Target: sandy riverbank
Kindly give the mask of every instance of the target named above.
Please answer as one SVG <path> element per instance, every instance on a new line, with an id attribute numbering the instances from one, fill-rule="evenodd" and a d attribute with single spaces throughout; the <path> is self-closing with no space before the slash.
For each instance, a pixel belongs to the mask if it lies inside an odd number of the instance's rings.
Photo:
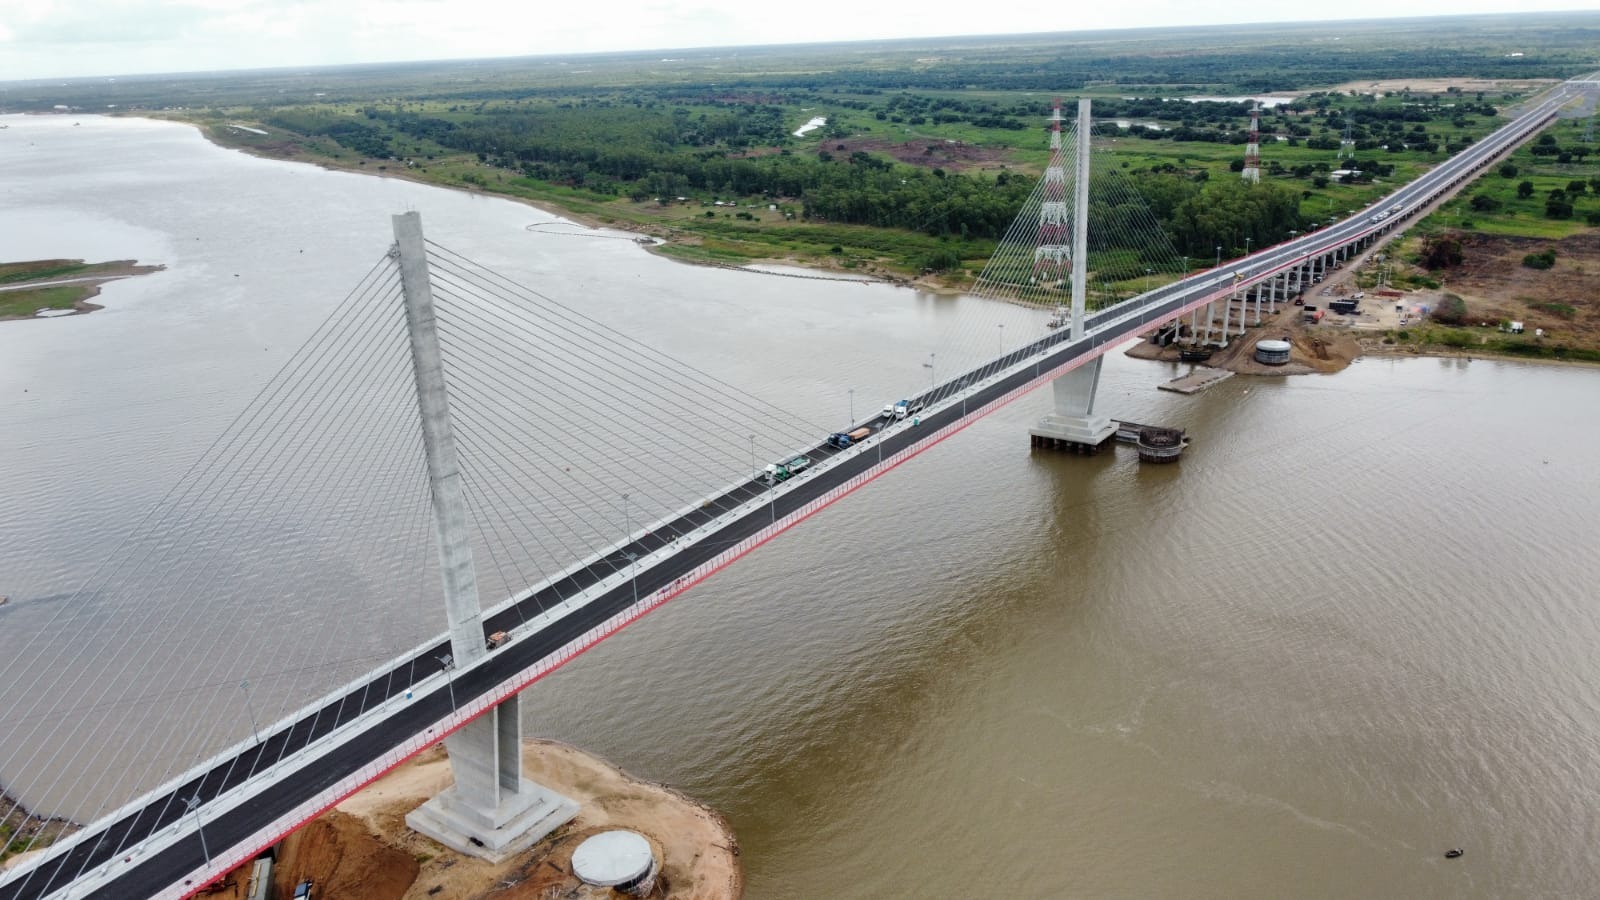
<path id="1" fill-rule="evenodd" d="M 579 816 L 525 853 L 498 865 L 459 854 L 407 829 L 403 817 L 451 782 L 443 748 L 430 749 L 369 786 L 286 839 L 278 849 L 273 896 L 289 897 L 295 884 L 310 877 L 317 886 L 317 896 L 363 900 L 470 900 L 492 896 L 498 900 L 615 897 L 614 892 L 586 887 L 571 874 L 571 853 L 585 838 L 601 830 L 626 827 L 649 838 L 662 865 L 655 897 L 733 900 L 743 895 L 743 879 L 738 844 L 722 815 L 668 787 L 638 780 L 604 761 L 561 743 L 526 739 L 523 749 L 527 777 L 579 801 Z M 249 874 L 247 867 L 224 878 L 234 885 L 210 896 L 242 900 Z"/>

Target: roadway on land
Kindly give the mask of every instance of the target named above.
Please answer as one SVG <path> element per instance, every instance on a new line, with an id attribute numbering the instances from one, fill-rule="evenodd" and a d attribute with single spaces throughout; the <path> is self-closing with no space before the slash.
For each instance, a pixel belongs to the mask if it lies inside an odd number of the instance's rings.
<path id="1" fill-rule="evenodd" d="M 401 664 L 376 672 L 370 681 L 304 716 L 237 756 L 220 761 L 133 812 L 101 825 L 68 851 L 25 870 L 12 870 L 0 888 L 0 900 L 30 900 L 47 896 L 108 861 L 130 855 L 130 849 L 189 814 L 185 799 L 199 797 L 205 846 L 213 850 L 235 846 L 452 713 L 452 705 L 481 696 L 549 656 L 649 593 L 672 584 L 735 544 L 901 451 L 909 450 L 1040 377 L 1089 358 L 1143 330 L 1165 322 L 1229 288 L 1235 273 L 1253 281 L 1390 227 L 1427 201 L 1533 133 L 1571 97 L 1569 83 L 1504 127 L 1355 217 L 1087 316 L 1087 336 L 1073 342 L 1067 329 L 1052 333 L 914 398 L 929 407 L 916 425 L 879 416 L 864 424 L 874 429 L 861 448 L 842 451 L 826 445 L 825 436 L 804 454 L 815 460 L 812 468 L 775 491 L 758 476 L 486 618 L 485 633 L 514 629 L 564 600 L 634 565 L 633 576 L 560 619 L 491 653 L 485 661 L 454 676 L 450 690 L 423 694 L 371 722 L 360 734 L 324 753 L 311 746 L 341 726 L 402 696 L 414 683 L 441 672 L 451 647 L 444 638 Z M 175 884 L 203 863 L 205 850 L 197 832 L 141 859 L 87 896 L 110 899 L 152 895 Z M 272 789 L 225 812 L 208 813 L 204 805 L 272 766 L 284 767 Z M 714 523 L 764 490 L 769 503 L 734 514 L 706 537 L 650 560 L 678 537 Z M 1376 213 L 1397 207 L 1402 211 L 1375 222 Z"/>

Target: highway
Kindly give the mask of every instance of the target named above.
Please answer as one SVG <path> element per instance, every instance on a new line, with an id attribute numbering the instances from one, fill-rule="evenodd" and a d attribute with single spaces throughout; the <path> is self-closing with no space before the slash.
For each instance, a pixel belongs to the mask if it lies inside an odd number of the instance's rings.
<path id="1" fill-rule="evenodd" d="M 191 877 L 209 853 L 242 844 L 264 828 L 408 742 L 437 740 L 436 727 L 454 711 L 544 660 L 557 659 L 565 647 L 652 592 L 679 584 L 734 546 L 776 523 L 791 526 L 803 519 L 802 508 L 859 477 L 875 477 L 989 412 L 1139 333 L 1231 292 L 1236 272 L 1249 284 L 1389 228 L 1536 131 L 1579 89 L 1568 82 L 1504 127 L 1354 217 L 1201 274 L 1167 285 L 1087 317 L 1087 336 L 1075 342 L 1063 328 L 913 398 L 927 405 L 918 424 L 878 417 L 839 430 L 865 425 L 875 432 L 856 447 L 838 451 L 819 434 L 816 446 L 798 451 L 814 460 L 809 470 L 773 489 L 758 475 L 551 583 L 485 618 L 485 634 L 510 630 L 514 638 L 475 666 L 449 674 L 450 689 L 405 695 L 420 682 L 440 674 L 451 647 L 443 637 L 408 659 L 375 672 L 368 681 L 311 710 L 235 756 L 219 759 L 162 790 L 134 811 L 97 822 L 31 867 L 9 871 L 0 885 L 0 900 L 29 900 L 50 895 L 106 862 L 120 868 L 82 896 L 121 899 L 152 896 Z M 632 567 L 635 577 L 614 585 L 573 612 L 531 633 L 521 626 L 566 599 Z M 179 820 L 196 818 L 182 798 L 200 798 L 204 843 L 194 829 L 161 850 L 130 855 L 130 848 Z M 273 765 L 279 772 L 272 788 L 230 808 L 210 803 Z M 372 714 L 362 733 L 331 748 L 315 742 L 367 712 Z M 769 503 L 752 505 L 751 491 L 767 493 Z M 1399 205 L 1400 212 L 1376 221 L 1378 213 Z M 714 529 L 691 540 L 692 531 Z"/>

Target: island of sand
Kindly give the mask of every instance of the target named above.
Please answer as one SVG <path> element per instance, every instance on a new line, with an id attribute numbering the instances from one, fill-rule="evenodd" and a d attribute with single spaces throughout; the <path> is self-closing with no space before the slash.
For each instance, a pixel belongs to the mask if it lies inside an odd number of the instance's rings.
<path id="1" fill-rule="evenodd" d="M 572 852 L 589 836 L 612 829 L 628 829 L 648 838 L 661 868 L 651 897 L 735 900 L 744 892 L 738 845 L 726 820 L 713 810 L 665 786 L 639 781 L 604 761 L 565 745 L 545 740 L 525 740 L 523 750 L 526 776 L 579 802 L 579 816 L 526 851 L 498 865 L 460 854 L 408 829 L 404 816 L 450 784 L 449 763 L 441 745 L 422 753 L 299 830 L 277 847 L 271 898 L 290 897 L 296 885 L 311 879 L 316 896 L 357 900 L 532 900 L 536 898 L 596 898 L 620 896 L 610 889 L 585 885 L 572 873 Z M 249 885 L 249 864 L 225 876 L 210 897 L 242 900 Z"/>
<path id="2" fill-rule="evenodd" d="M 0 263 L 0 321 L 52 317 L 83 314 L 104 308 L 88 301 L 99 295 L 102 285 L 109 281 L 165 270 L 162 265 L 139 265 L 132 259 L 87 264 L 84 259 L 52 259 L 18 262 Z"/>

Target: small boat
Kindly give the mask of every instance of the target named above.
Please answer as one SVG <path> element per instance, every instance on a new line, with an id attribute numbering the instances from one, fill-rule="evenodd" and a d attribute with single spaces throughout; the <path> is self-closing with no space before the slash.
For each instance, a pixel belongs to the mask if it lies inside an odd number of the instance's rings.
<path id="1" fill-rule="evenodd" d="M 1464 851 L 1459 848 L 1453 848 L 1446 851 L 1444 855 L 1446 859 L 1453 859 L 1458 858 L 1464 855 Z"/>
<path id="2" fill-rule="evenodd" d="M 1203 362 L 1209 359 L 1214 352 L 1213 348 L 1195 345 L 1180 348 L 1179 355 L 1180 361 L 1187 362 Z"/>

